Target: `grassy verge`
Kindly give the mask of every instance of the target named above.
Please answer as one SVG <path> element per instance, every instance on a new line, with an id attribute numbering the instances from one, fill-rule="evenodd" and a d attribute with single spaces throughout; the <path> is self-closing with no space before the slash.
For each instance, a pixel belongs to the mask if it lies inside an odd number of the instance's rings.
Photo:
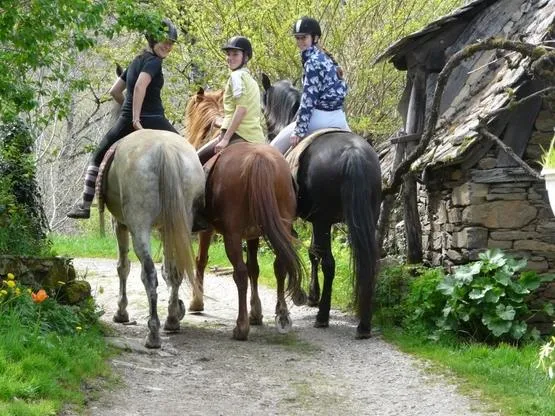
<path id="1" fill-rule="evenodd" d="M 478 344 L 441 345 L 407 335 L 393 329 L 384 329 L 384 338 L 397 345 L 401 350 L 434 363 L 436 371 L 452 374 L 463 393 L 473 397 L 478 396 L 488 406 L 489 410 L 495 411 L 505 416 L 523 416 L 527 415 L 542 416 L 555 415 L 555 397 L 550 391 L 550 383 L 545 374 L 537 368 L 539 344 L 530 344 L 519 348 L 504 344 L 496 347 Z"/>
<path id="2" fill-rule="evenodd" d="M 46 297 L 46 292 L 42 291 L 44 297 L 38 297 L 41 291 L 34 293 L 18 283 L 13 275 L 7 275 L 0 280 L 0 385 L 0 414 L 17 416 L 54 415 L 69 406 L 76 409 L 82 408 L 86 401 L 82 388 L 86 381 L 109 375 L 109 368 L 106 363 L 108 352 L 101 329 L 98 323 L 98 315 L 92 300 L 80 307 L 61 305 L 54 299 Z"/>

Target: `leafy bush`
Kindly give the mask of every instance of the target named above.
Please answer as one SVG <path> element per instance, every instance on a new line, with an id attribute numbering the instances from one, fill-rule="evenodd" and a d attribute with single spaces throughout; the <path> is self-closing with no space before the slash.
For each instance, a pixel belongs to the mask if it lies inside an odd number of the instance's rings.
<path id="1" fill-rule="evenodd" d="M 437 319 L 441 314 L 446 300 L 444 295 L 440 293 L 437 289 L 444 277 L 444 271 L 440 268 L 435 268 L 431 269 L 424 269 L 421 275 L 414 279 L 409 283 L 408 292 L 403 302 L 404 315 L 402 325 L 409 333 L 425 335 L 426 336 L 431 334 L 437 329 L 436 324 Z"/>
<path id="2" fill-rule="evenodd" d="M 55 292 L 49 296 L 43 288 L 33 293 L 31 288 L 24 287 L 17 282 L 14 275 L 10 273 L 0 280 L 0 314 L 3 318 L 0 322 L 0 334 L 11 330 L 11 319 L 15 319 L 22 325 L 28 328 L 37 335 L 42 336 L 52 333 L 60 335 L 70 335 L 75 334 L 97 323 L 99 315 L 93 299 L 90 298 L 82 304 L 73 306 L 58 304 Z"/>
<path id="3" fill-rule="evenodd" d="M 387 325 L 400 326 L 406 317 L 406 311 L 403 304 L 407 294 L 409 286 L 414 279 L 416 275 L 420 274 L 423 270 L 420 266 L 402 265 L 389 267 L 382 270 L 376 283 L 375 296 L 375 306 L 376 310 L 375 315 L 378 322 L 383 325 Z"/>
<path id="4" fill-rule="evenodd" d="M 447 299 L 440 318 L 437 322 L 440 331 L 452 332 L 458 335 L 463 334 L 478 341 L 519 341 L 526 335 L 537 336 L 537 330 L 529 330 L 526 320 L 532 313 L 526 301 L 529 294 L 540 286 L 541 282 L 553 280 L 553 276 L 539 276 L 535 271 L 523 271 L 527 263 L 526 259 L 517 260 L 494 248 L 479 255 L 480 260 L 457 268 L 454 274 L 446 276 L 437 288 Z M 553 305 L 545 304 L 543 312 L 553 315 Z"/>
<path id="5" fill-rule="evenodd" d="M 29 131 L 22 122 L 15 122 L 7 124 L 0 125 L 0 254 L 9 254 L 32 255 L 40 254 L 48 249 L 49 244 L 46 234 L 48 228 L 35 178 L 36 169 L 32 152 L 33 140 Z"/>

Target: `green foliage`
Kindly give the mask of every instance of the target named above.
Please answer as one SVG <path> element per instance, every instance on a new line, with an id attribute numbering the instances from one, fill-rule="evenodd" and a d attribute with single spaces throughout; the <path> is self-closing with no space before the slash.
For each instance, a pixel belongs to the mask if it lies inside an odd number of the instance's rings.
<path id="1" fill-rule="evenodd" d="M 104 361 L 107 355 L 106 345 L 98 326 L 98 313 L 92 299 L 79 307 L 71 307 L 58 304 L 53 295 L 49 298 L 42 297 L 19 284 L 13 275 L 9 274 L 0 278 L 0 358 L 0 414 L 35 415 L 57 414 L 64 404 L 71 403 L 83 406 L 85 399 L 80 389 L 84 379 L 105 374 L 109 371 Z"/>
<path id="2" fill-rule="evenodd" d="M 555 134 L 552 140 L 548 149 L 543 149 L 542 159 L 541 162 L 543 167 L 546 168 L 555 168 Z"/>
<path id="3" fill-rule="evenodd" d="M 112 37 L 126 29 L 155 32 L 159 30 L 160 15 L 156 8 L 130 0 L 99 0 L 95 1 L 75 0 L 33 0 L 27 1 L 9 0 L 3 2 L 0 15 L 0 94 L 2 104 L 0 108 L 0 120 L 10 121 L 22 113 L 31 111 L 41 103 L 49 108 L 51 114 L 56 114 L 60 118 L 64 117 L 73 91 L 83 90 L 87 85 L 86 79 L 72 79 L 71 67 L 77 56 L 77 52 L 91 48 L 102 37 Z M 59 90 L 55 88 L 56 82 L 68 85 L 67 89 Z M 42 123 L 50 122 L 47 117 Z"/>
<path id="4" fill-rule="evenodd" d="M 526 260 L 517 260 L 497 249 L 493 249 L 479 255 L 480 260 L 457 268 L 454 274 L 446 276 L 437 288 L 447 298 L 442 315 L 437 323 L 441 331 L 451 332 L 481 341 L 519 341 L 526 335 L 535 335 L 535 331 L 530 331 L 525 320 L 532 314 L 526 301 L 529 294 L 540 286 L 542 282 L 553 280 L 553 276 L 540 277 L 536 272 L 523 270 L 526 266 Z M 553 315 L 552 304 L 546 304 L 543 312 Z"/>
<path id="5" fill-rule="evenodd" d="M 431 269 L 423 269 L 420 275 L 410 281 L 406 296 L 402 300 L 404 315 L 402 323 L 403 328 L 408 332 L 413 334 L 426 335 L 433 333 L 436 328 L 436 320 L 441 315 L 443 307 L 445 303 L 445 297 L 436 289 L 444 277 L 444 271 L 440 268 L 433 268 Z"/>
<path id="6" fill-rule="evenodd" d="M 376 283 L 374 304 L 376 309 L 375 318 L 377 322 L 383 325 L 387 325 L 400 326 L 406 314 L 402 303 L 406 296 L 408 288 L 415 275 L 419 273 L 421 268 L 409 265 L 399 265 L 382 269 Z"/>
<path id="7" fill-rule="evenodd" d="M 0 126 L 0 254 L 18 254 L 31 255 L 40 254 L 48 249 L 48 241 L 46 237 L 47 225 L 35 176 L 36 170 L 32 151 L 33 141 L 29 131 L 20 120 Z"/>

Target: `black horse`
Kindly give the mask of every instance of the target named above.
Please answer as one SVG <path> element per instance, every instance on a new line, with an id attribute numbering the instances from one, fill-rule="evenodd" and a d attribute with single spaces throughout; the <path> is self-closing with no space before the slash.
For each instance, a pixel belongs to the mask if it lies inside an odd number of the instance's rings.
<path id="1" fill-rule="evenodd" d="M 342 221 L 348 226 L 354 275 L 353 296 L 360 318 L 356 338 L 369 338 L 371 334 L 372 302 L 375 281 L 378 270 L 378 249 L 376 237 L 376 229 L 379 216 L 381 199 L 381 171 L 377 154 L 367 141 L 353 133 L 340 131 L 326 133 L 314 141 L 304 152 L 300 159 L 297 177 L 298 187 L 298 215 L 313 224 L 311 248 L 309 254 L 311 265 L 311 278 L 309 296 L 309 306 L 319 306 L 315 327 L 328 327 L 332 288 L 335 271 L 335 262 L 331 248 L 331 225 Z M 287 81 L 279 81 L 272 85 L 268 77 L 263 75 L 264 95 L 264 110 L 269 126 L 269 138 L 273 138 L 284 127 L 292 121 L 299 106 L 300 93 Z M 321 263 L 324 276 L 324 282 L 321 299 L 317 272 Z"/>

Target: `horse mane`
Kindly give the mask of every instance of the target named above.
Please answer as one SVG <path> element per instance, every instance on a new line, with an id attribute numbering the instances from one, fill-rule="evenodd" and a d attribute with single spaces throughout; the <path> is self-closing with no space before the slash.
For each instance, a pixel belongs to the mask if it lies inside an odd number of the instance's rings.
<path id="1" fill-rule="evenodd" d="M 191 144 L 197 149 L 203 145 L 208 140 L 213 139 L 209 135 L 212 129 L 216 128 L 215 123 L 217 119 L 223 117 L 223 91 L 221 90 L 204 92 L 201 88 L 197 93 L 190 98 L 187 104 L 185 114 L 185 120 L 184 120 L 186 136 Z"/>
<path id="2" fill-rule="evenodd" d="M 301 94 L 293 85 L 290 81 L 286 80 L 276 81 L 264 94 L 264 113 L 268 128 L 268 139 L 271 141 L 276 135 L 280 131 L 286 126 L 292 122 L 299 108 Z"/>

